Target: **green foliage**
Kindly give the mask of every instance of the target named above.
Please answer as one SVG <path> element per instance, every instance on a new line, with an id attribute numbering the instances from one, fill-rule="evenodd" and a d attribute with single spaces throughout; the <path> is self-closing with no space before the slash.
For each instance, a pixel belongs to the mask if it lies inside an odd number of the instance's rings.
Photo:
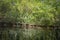
<path id="1" fill-rule="evenodd" d="M 59 25 L 60 26 L 60 0 L 2 0 L 0 1 L 0 21 L 6 21 L 6 22 L 20 22 L 20 23 L 39 24 L 39 25 L 47 25 L 48 26 L 48 25 Z M 44 32 L 42 32 L 39 30 L 38 31 L 35 30 L 35 31 L 31 30 L 28 31 L 28 30 L 23 30 L 23 33 L 22 30 L 20 32 L 19 31 L 14 31 L 12 30 L 11 32 L 9 31 L 10 33 L 13 33 L 11 34 L 10 35 L 8 34 L 8 36 L 7 37 L 10 36 L 11 39 L 10 40 L 20 40 L 21 39 L 21 40 L 24 40 L 24 39 L 29 40 L 29 37 L 31 40 L 51 40 L 52 37 L 52 40 L 55 40 L 53 39 L 55 35 L 55 32 L 54 35 L 53 35 L 53 33 L 54 31 L 53 30 L 46 30 Z M 15 34 L 19 34 L 17 35 L 17 39 Z M 44 39 L 43 39 L 43 36 L 40 35 L 44 35 Z M 49 35 L 50 32 L 52 33 Z M 4 33 L 3 35 L 5 35 Z M 33 33 L 33 32 L 35 32 Z M 41 32 L 41 34 L 40 33 Z M 30 33 L 28 34 L 28 33 Z M 44 33 L 42 34 L 42 33 Z M 32 35 L 34 35 L 32 36 Z M 13 37 L 15 37 L 13 38 Z M 13 32 L 12 31 L 13 31 Z M 38 31 L 39 31 L 39 32 Z M 18 32 L 19 32 L 19 33 Z M 36 32 L 37 32 L 37 33 Z M 7 34 L 6 34 L 7 35 Z M 23 35 L 24 35 L 24 36 Z M 52 35 L 53 35 L 53 36 Z M 22 38 L 23 37 L 23 38 Z M 15 38 L 15 39 L 14 38 Z M 21 38 L 22 38 L 22 39 Z M 4 40 L 4 39 L 3 40 Z M 8 40 L 8 39 L 7 40 Z"/>
<path id="2" fill-rule="evenodd" d="M 41 25 L 53 25 L 55 23 L 59 22 L 58 20 L 59 20 L 59 13 L 60 11 L 59 11 L 59 6 L 60 5 L 59 2 L 58 2 L 59 0 L 56 1 L 56 0 L 9 0 L 9 1 L 7 0 L 0 1 L 0 13 L 2 15 L 4 21 L 10 21 L 10 22 L 20 22 L 20 23 L 28 23 L 31 24 L 32 23 L 32 24 L 36 24 L 36 23 L 40 25 L 41 24 Z M 3 16 L 5 16 L 3 17 Z M 4 18 L 4 17 L 6 17 Z M 57 2 L 58 2 L 58 3 Z M 57 5 L 58 5 L 58 6 Z M 60 23 L 59 24 L 60 24 Z"/>

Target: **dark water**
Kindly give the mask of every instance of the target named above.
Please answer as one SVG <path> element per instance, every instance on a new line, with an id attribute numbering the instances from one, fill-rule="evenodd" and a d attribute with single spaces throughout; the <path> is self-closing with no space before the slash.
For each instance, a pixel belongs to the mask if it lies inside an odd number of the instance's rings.
<path id="1" fill-rule="evenodd" d="M 0 29 L 0 40 L 57 40 L 56 37 L 57 39 L 56 34 L 54 30 L 49 30 L 37 29 L 21 29 L 18 28 L 14 29 L 3 29 L 5 30 Z"/>

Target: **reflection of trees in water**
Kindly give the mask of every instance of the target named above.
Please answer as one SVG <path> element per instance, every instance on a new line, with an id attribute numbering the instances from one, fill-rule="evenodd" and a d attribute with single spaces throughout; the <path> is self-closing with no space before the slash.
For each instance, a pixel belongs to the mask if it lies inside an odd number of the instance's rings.
<path id="1" fill-rule="evenodd" d="M 4 22 L 2 23 L 0 25 L 2 24 L 2 29 L 0 29 L 0 31 L 2 31 L 2 32 L 0 32 L 1 34 L 0 35 L 2 40 L 3 39 L 3 40 L 5 39 L 8 40 L 9 39 L 9 40 L 24 40 L 25 39 L 25 40 L 56 40 L 56 39 L 60 39 L 60 36 L 58 36 L 60 32 L 59 29 L 44 29 L 45 27 L 44 28 L 43 27 L 41 28 L 41 27 L 37 27 L 37 25 L 28 25 L 28 27 L 32 27 L 32 29 L 29 29 L 27 28 L 28 29 L 24 28 L 24 29 L 21 29 L 20 27 L 16 27 L 15 29 L 13 26 L 11 29 L 9 26 L 5 28 L 5 27 L 8 24 L 11 26 L 9 22 L 8 23 L 6 23 L 6 25 L 5 24 Z M 25 27 L 27 26 L 26 24 L 21 24 L 21 26 L 24 26 Z M 34 26 L 37 28 L 34 28 Z M 4 24 L 4 25 L 3 24 Z M 5 26 L 4 25 L 5 25 Z M 40 29 L 39 29 L 40 28 Z M 4 38 L 5 37 L 5 38 Z"/>
<path id="2" fill-rule="evenodd" d="M 54 40 L 54 37 L 55 35 L 53 30 L 44 30 L 40 29 L 42 30 L 38 29 L 17 29 L 19 28 L 12 30 L 14 29 L 8 29 L 6 30 L 5 28 L 4 33 L 3 31 L 1 36 L 5 36 L 5 39 L 4 37 L 0 39 L 7 40 Z"/>

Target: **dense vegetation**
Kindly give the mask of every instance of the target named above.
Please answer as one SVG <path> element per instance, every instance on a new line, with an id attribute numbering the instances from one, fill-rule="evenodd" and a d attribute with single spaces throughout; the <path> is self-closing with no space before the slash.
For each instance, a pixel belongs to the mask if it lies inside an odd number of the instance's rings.
<path id="1" fill-rule="evenodd" d="M 13 23 L 13 22 L 16 22 L 17 23 L 19 22 L 19 23 L 37 24 L 37 25 L 46 25 L 49 26 L 49 25 L 55 25 L 55 28 L 56 26 L 60 26 L 60 0 L 0 0 L 0 22 L 12 22 Z M 2 40 L 24 40 L 25 39 L 25 40 L 57 40 L 53 38 L 57 38 L 55 37 L 56 34 L 55 34 L 57 32 L 57 30 L 55 31 L 55 30 L 44 30 L 42 32 L 39 30 L 36 29 L 35 31 L 34 31 L 34 29 L 31 30 L 29 29 L 27 30 L 27 29 L 26 30 L 21 30 L 18 28 L 18 30 L 16 29 L 11 31 L 11 29 L 8 29 L 7 30 L 5 29 L 5 31 L 7 31 L 5 32 L 6 35 L 5 35 L 7 39 L 4 39 L 2 38 Z M 17 35 L 17 38 L 14 35 L 19 34 Z M 11 36 L 9 37 L 10 39 L 7 38 L 8 36 Z M 14 36 L 16 39 L 13 39 Z M 4 31 L 2 35 L 4 35 Z M 26 34 L 26 33 L 30 33 L 30 34 Z M 25 35 L 26 37 L 22 36 Z M 44 35 L 44 36 L 41 36 L 41 35 Z M 29 32 L 28 30 L 30 30 Z M 8 32 L 7 34 L 6 32 Z M 54 34 L 53 32 L 55 32 Z M 33 35 L 32 37 L 31 35 Z M 0 33 L 1 33 L 1 30 Z M 12 32 L 12 31 L 14 31 Z M 35 32 L 33 33 L 33 32 Z M 10 35 L 9 34 L 10 33 Z M 42 34 L 42 33 L 44 33 Z M 22 32 L 23 31 L 23 32 Z M 39 31 L 39 32 L 38 32 Z M 37 33 L 36 32 L 37 32 Z M 41 33 L 41 34 L 40 33 Z M 51 34 L 50 33 L 51 33 Z M 27 35 L 27 36 L 26 35 Z M 4 38 L 5 38 L 5 37 Z M 21 38 L 20 37 L 21 37 Z M 23 37 L 23 38 L 22 38 Z M 1 39 L 1 38 L 0 39 Z M 20 39 L 19 39 L 20 38 Z"/>
<path id="2" fill-rule="evenodd" d="M 60 6 L 59 8 L 60 4 L 60 1 L 58 0 L 12 0 L 14 1 L 10 0 L 9 1 L 7 0 L 1 0 L 0 3 L 0 17 L 2 17 L 0 21 L 4 21 L 13 22 L 28 23 L 32 24 L 30 23 L 34 24 L 38 23 L 36 24 L 47 25 L 56 25 L 54 24 L 59 25 L 60 23 L 60 13 L 59 15 L 60 11 Z"/>

